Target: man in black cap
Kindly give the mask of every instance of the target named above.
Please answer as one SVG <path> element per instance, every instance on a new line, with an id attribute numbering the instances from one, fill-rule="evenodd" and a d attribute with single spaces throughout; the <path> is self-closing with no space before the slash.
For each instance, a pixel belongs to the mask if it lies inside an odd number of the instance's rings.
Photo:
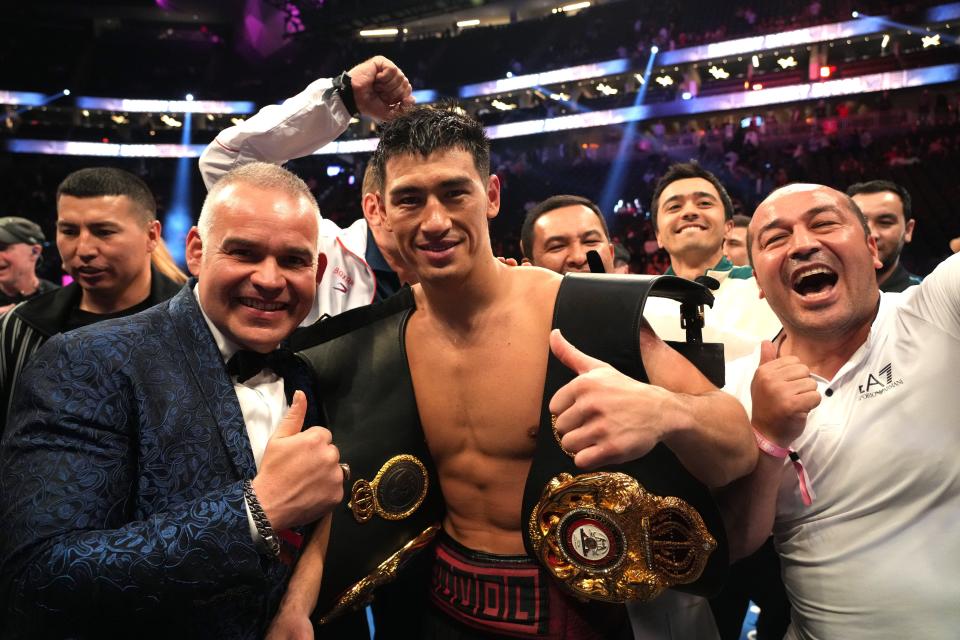
<path id="1" fill-rule="evenodd" d="M 45 237 L 39 225 L 25 218 L 10 216 L 0 218 L 0 314 L 5 313 L 14 304 L 58 287 L 54 284 L 37 276 L 36 267 L 41 258 Z"/>

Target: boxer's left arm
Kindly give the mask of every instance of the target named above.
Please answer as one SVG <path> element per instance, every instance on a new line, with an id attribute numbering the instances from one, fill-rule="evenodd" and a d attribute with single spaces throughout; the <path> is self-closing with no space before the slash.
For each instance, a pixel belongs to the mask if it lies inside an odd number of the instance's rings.
<path id="1" fill-rule="evenodd" d="M 660 442 L 666 444 L 693 475 L 710 487 L 723 486 L 751 471 L 756 464 L 757 450 L 744 409 L 735 398 L 718 390 L 687 360 L 658 338 L 646 325 L 640 336 L 643 362 L 651 384 L 639 382 L 622 374 L 603 362 L 585 355 L 564 339 L 557 330 L 551 333 L 550 344 L 555 355 L 578 376 L 555 394 L 550 403 L 550 411 L 558 416 L 557 425 L 565 449 L 574 452 L 576 466 L 589 468 L 641 458 Z"/>

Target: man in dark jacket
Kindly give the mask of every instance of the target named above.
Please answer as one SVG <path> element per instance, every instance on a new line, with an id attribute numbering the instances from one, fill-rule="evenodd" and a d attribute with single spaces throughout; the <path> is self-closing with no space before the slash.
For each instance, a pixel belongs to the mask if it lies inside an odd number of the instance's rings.
<path id="1" fill-rule="evenodd" d="M 15 386 L 22 370 L 38 347 L 53 335 L 107 319 L 125 316 L 144 310 L 173 296 L 181 287 L 151 268 L 151 257 L 161 235 L 161 224 L 156 218 L 156 203 L 150 190 L 140 178 L 119 169 L 98 167 L 79 170 L 67 176 L 57 189 L 58 212 L 56 242 L 65 270 L 75 281 L 66 287 L 48 292 L 21 303 L 0 318 L 0 408 L 1 424 L 6 424 Z"/>

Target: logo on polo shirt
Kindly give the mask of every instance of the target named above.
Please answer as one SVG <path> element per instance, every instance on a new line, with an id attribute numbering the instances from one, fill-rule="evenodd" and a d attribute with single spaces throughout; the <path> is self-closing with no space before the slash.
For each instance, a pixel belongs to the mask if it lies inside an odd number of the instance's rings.
<path id="1" fill-rule="evenodd" d="M 337 281 L 332 288 L 337 291 L 346 294 L 353 285 L 355 280 L 340 266 L 336 266 L 332 271 L 332 275 Z"/>
<path id="2" fill-rule="evenodd" d="M 858 385 L 859 399 L 868 399 L 882 394 L 887 391 L 903 384 L 903 379 L 894 379 L 894 374 L 892 368 L 892 363 L 888 363 L 882 367 L 875 373 L 869 373 L 866 380 L 863 384 Z"/>

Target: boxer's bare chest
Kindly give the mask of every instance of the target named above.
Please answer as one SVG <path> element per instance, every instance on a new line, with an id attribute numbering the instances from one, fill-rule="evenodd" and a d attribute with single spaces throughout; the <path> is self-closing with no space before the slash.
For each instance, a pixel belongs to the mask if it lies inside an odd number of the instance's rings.
<path id="1" fill-rule="evenodd" d="M 518 306 L 495 317 L 489 317 L 470 327 L 449 327 L 433 321 L 427 314 L 413 314 L 408 325 L 406 337 L 407 352 L 420 416 L 432 454 L 441 466 L 447 457 L 471 451 L 498 459 L 529 459 L 532 455 L 540 408 L 548 352 L 549 310 L 542 314 L 527 314 Z"/>

